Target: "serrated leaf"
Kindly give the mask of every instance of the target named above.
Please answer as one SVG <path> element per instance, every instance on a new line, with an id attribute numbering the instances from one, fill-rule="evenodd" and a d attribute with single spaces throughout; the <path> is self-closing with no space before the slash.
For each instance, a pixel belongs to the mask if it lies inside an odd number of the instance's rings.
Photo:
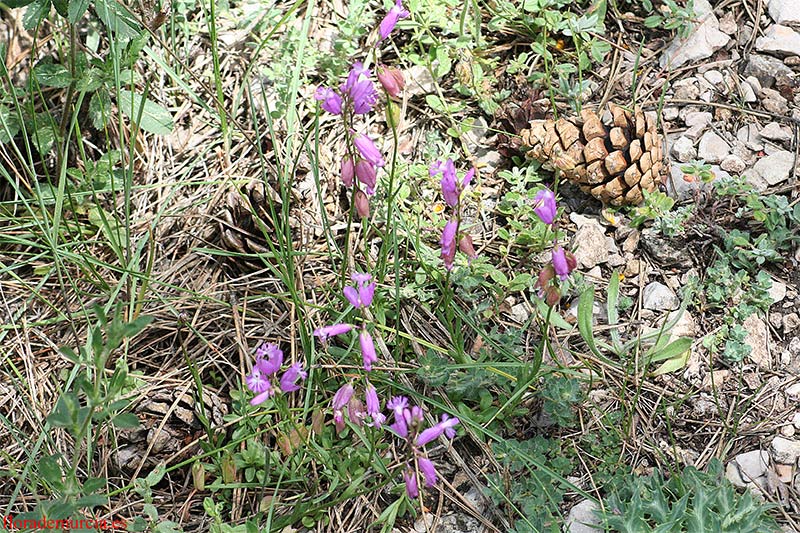
<path id="1" fill-rule="evenodd" d="M 36 79 L 40 85 L 48 87 L 61 88 L 68 87 L 73 80 L 67 68 L 60 64 L 46 64 L 39 64 L 34 67 L 34 74 Z"/>
<path id="2" fill-rule="evenodd" d="M 119 108 L 133 121 L 139 121 L 139 125 L 142 130 L 159 135 L 167 135 L 173 130 L 173 119 L 169 111 L 152 101 L 130 91 L 121 88 L 117 96 Z"/>
<path id="3" fill-rule="evenodd" d="M 0 105 L 0 143 L 8 143 L 18 134 L 20 127 L 17 114 L 15 110 L 6 106 Z"/>

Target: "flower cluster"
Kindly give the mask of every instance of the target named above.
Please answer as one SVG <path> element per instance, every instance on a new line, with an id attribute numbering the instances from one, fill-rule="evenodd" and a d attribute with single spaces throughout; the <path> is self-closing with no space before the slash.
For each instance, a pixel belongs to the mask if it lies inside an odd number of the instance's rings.
<path id="1" fill-rule="evenodd" d="M 556 305 L 560 299 L 561 293 L 556 278 L 560 281 L 566 281 L 570 274 L 577 266 L 576 257 L 570 252 L 565 250 L 555 241 L 551 255 L 551 263 L 545 266 L 539 274 L 535 287 L 538 291 L 540 297 L 543 297 L 549 306 Z M 534 199 L 534 212 L 546 225 L 553 226 L 555 222 L 557 211 L 557 206 L 554 192 L 546 188 L 539 191 Z"/>
<path id="2" fill-rule="evenodd" d="M 459 183 L 454 163 L 451 158 L 445 162 L 435 161 L 430 167 L 429 172 L 431 177 L 442 175 L 440 182 L 445 203 L 454 210 L 450 219 L 445 225 L 440 242 L 441 246 L 441 256 L 447 270 L 452 270 L 456 251 L 456 246 L 471 260 L 478 257 L 473 245 L 471 236 L 460 229 L 461 219 L 460 198 L 463 191 L 469 184 L 475 174 L 475 169 L 471 168 Z"/>
<path id="3" fill-rule="evenodd" d="M 334 424 L 338 434 L 345 428 L 345 408 L 349 420 L 359 427 L 365 424 L 370 427 L 381 428 L 386 418 L 382 411 L 377 391 L 368 380 L 364 392 L 364 403 L 355 393 L 355 389 L 350 382 L 340 388 L 334 396 L 332 403 Z"/>
<path id="4" fill-rule="evenodd" d="M 277 345 L 264 343 L 256 351 L 256 359 L 251 373 L 246 376 L 246 384 L 249 390 L 257 395 L 250 401 L 251 405 L 259 405 L 277 393 L 274 381 L 275 377 L 283 365 L 284 355 Z M 280 378 L 277 387 L 284 393 L 292 392 L 300 389 L 298 382 L 307 379 L 307 373 L 303 368 L 302 361 L 291 365 L 284 372 Z"/>
<path id="5" fill-rule="evenodd" d="M 338 90 L 325 86 L 318 87 L 315 93 L 315 99 L 319 101 L 322 109 L 334 115 L 342 116 L 345 132 L 347 155 L 342 159 L 340 173 L 343 184 L 349 188 L 353 187 L 353 202 L 359 217 L 369 218 L 369 197 L 375 194 L 378 169 L 385 167 L 385 161 L 380 151 L 375 144 L 367 135 L 359 133 L 353 128 L 354 120 L 357 115 L 365 115 L 371 112 L 378 102 L 378 92 L 372 79 L 372 72 L 361 62 L 354 62 L 345 81 L 339 85 Z M 389 97 L 394 98 L 398 97 L 404 86 L 403 74 L 395 68 L 380 65 L 377 69 L 377 78 Z M 381 22 L 379 28 L 380 42 L 388 37 L 400 19 L 409 17 L 410 13 L 402 7 L 401 0 L 397 1 Z"/>
<path id="6" fill-rule="evenodd" d="M 343 290 L 345 298 L 357 309 L 365 309 L 372 304 L 376 285 L 370 274 L 354 273 L 350 276 L 356 286 L 346 286 Z M 362 355 L 363 367 L 368 372 L 372 370 L 372 364 L 378 361 L 373 339 L 366 327 L 366 321 L 359 332 L 359 339 Z M 339 323 L 318 328 L 312 334 L 324 342 L 334 336 L 341 335 L 353 330 L 355 326 L 345 323 Z"/>
<path id="7" fill-rule="evenodd" d="M 415 498 L 419 496 L 417 476 L 418 471 L 422 473 L 426 486 L 430 487 L 434 486 L 437 480 L 437 473 L 434 465 L 427 456 L 424 449 L 426 445 L 443 435 L 451 440 L 456 434 L 454 427 L 459 423 L 458 418 L 450 418 L 447 414 L 443 414 L 439 423 L 422 430 L 424 420 L 422 408 L 416 405 L 409 407 L 409 399 L 403 396 L 391 398 L 386 407 L 392 411 L 394 422 L 389 426 L 391 430 L 406 441 L 410 453 L 405 465 L 403 472 L 407 495 L 411 498 Z"/>

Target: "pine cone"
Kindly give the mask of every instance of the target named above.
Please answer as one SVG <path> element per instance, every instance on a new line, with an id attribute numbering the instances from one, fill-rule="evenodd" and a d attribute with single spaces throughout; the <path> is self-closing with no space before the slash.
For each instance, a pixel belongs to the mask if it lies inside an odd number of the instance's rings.
<path id="1" fill-rule="evenodd" d="M 580 118 L 532 121 L 529 129 L 521 131 L 522 147 L 527 150 L 528 156 L 541 162 L 545 168 L 560 170 L 563 176 L 605 204 L 618 205 L 639 204 L 643 199 L 642 190 L 655 191 L 662 178 L 662 173 L 666 168 L 663 160 L 662 141 L 657 131 L 655 117 L 636 108 L 633 113 L 609 102 L 609 123 L 605 125 L 595 110 L 582 109 Z"/>
<path id="2" fill-rule="evenodd" d="M 221 212 L 220 229 L 220 236 L 223 243 L 228 249 L 248 255 L 265 254 L 269 252 L 262 228 L 259 222 L 269 228 L 274 228 L 271 217 L 267 210 L 267 201 L 263 182 L 255 180 L 242 187 L 241 192 L 235 191 L 228 192 L 227 203 Z"/>

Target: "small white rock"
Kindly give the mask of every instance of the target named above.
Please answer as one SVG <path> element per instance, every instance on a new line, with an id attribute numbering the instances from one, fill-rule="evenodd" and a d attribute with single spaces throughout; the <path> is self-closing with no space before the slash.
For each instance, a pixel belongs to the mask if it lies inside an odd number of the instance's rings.
<path id="1" fill-rule="evenodd" d="M 787 128 L 782 127 L 778 122 L 771 122 L 764 127 L 760 132 L 761 137 L 775 141 L 784 142 L 790 141 L 792 138 L 792 132 Z"/>
<path id="2" fill-rule="evenodd" d="M 754 450 L 753 451 L 742 453 L 736 456 L 734 460 L 738 466 L 743 480 L 747 482 L 753 481 L 761 477 L 765 474 L 770 463 L 770 456 L 765 450 Z"/>
<path id="3" fill-rule="evenodd" d="M 709 112 L 693 111 L 695 112 L 690 112 L 685 115 L 684 120 L 685 124 L 690 127 L 695 126 L 705 126 L 711 123 L 713 117 L 711 113 Z"/>
<path id="4" fill-rule="evenodd" d="M 758 101 L 757 94 L 758 91 L 748 82 L 746 81 L 739 84 L 739 89 L 740 95 L 742 99 L 745 103 L 754 103 Z"/>
<path id="5" fill-rule="evenodd" d="M 566 521 L 567 533 L 601 533 L 603 530 L 599 528 L 600 520 L 595 513 L 598 507 L 594 501 L 590 500 L 583 500 L 571 508 Z"/>
<path id="6" fill-rule="evenodd" d="M 690 61 L 696 61 L 708 58 L 717 50 L 725 46 L 730 38 L 719 30 L 719 21 L 713 13 L 713 9 L 707 0 L 695 0 L 694 9 L 696 20 L 700 21 L 686 38 L 677 37 L 662 55 L 660 62 L 661 68 L 668 65 L 672 68 L 676 68 Z"/>
<path id="7" fill-rule="evenodd" d="M 800 430 L 800 411 L 799 411 L 794 414 L 794 415 L 792 419 L 792 423 L 795 428 L 799 430 Z"/>
<path id="8" fill-rule="evenodd" d="M 743 342 L 752 348 L 749 357 L 759 368 L 766 369 L 770 368 L 771 359 L 768 347 L 769 333 L 766 325 L 754 312 L 744 320 L 742 327 L 748 332 Z"/>
<path id="9" fill-rule="evenodd" d="M 592 223 L 587 223 L 580 227 L 573 236 L 571 243 L 579 266 L 584 269 L 590 269 L 599 264 L 607 261 L 608 255 L 605 233 L 602 227 L 596 220 L 592 220 Z"/>
<path id="10" fill-rule="evenodd" d="M 731 147 L 724 139 L 714 132 L 710 131 L 704 133 L 700 141 L 698 149 L 698 157 L 708 163 L 720 163 L 728 154 Z"/>
<path id="11" fill-rule="evenodd" d="M 785 392 L 787 396 L 791 397 L 800 398 L 800 383 L 795 383 L 787 388 Z"/>
<path id="12" fill-rule="evenodd" d="M 796 432 L 796 430 L 794 426 L 790 424 L 791 425 L 786 425 L 782 427 L 780 431 L 782 436 L 785 437 L 790 438 L 794 436 Z"/>
<path id="13" fill-rule="evenodd" d="M 794 31 L 792 28 L 778 24 L 774 24 L 765 31 L 763 37 L 759 37 L 756 41 L 755 46 L 757 50 L 767 52 L 775 52 L 779 54 L 800 55 L 800 34 Z"/>
<path id="14" fill-rule="evenodd" d="M 769 0 L 768 5 L 769 14 L 777 24 L 800 25 L 800 4 L 795 0 Z"/>
<path id="15" fill-rule="evenodd" d="M 662 117 L 664 121 L 673 121 L 677 119 L 679 115 L 679 108 L 674 106 L 665 106 L 662 110 Z"/>
<path id="16" fill-rule="evenodd" d="M 721 84 L 724 80 L 724 76 L 720 71 L 716 70 L 710 70 L 705 72 L 703 76 L 710 83 L 714 85 Z"/>
<path id="17" fill-rule="evenodd" d="M 794 163 L 794 153 L 784 150 L 780 151 L 762 158 L 754 165 L 753 169 L 769 186 L 773 186 L 783 182 L 789 179 Z"/>
<path id="18" fill-rule="evenodd" d="M 669 287 L 659 282 L 651 282 L 644 288 L 643 295 L 643 308 L 657 311 L 672 310 L 677 309 L 681 303 Z"/>
<path id="19" fill-rule="evenodd" d="M 781 437 L 775 437 L 771 444 L 771 453 L 774 460 L 779 463 L 788 464 L 794 464 L 800 456 L 800 441 L 798 441 Z"/>
<path id="20" fill-rule="evenodd" d="M 746 169 L 746 165 L 744 161 L 738 156 L 733 154 L 729 154 L 723 158 L 719 166 L 724 170 L 733 174 L 740 174 Z"/>
<path id="21" fill-rule="evenodd" d="M 743 126 L 737 130 L 737 139 L 746 145 L 747 148 L 756 152 L 764 149 L 764 141 L 759 132 L 758 127 L 754 124 L 748 124 L 750 125 Z"/>
<path id="22" fill-rule="evenodd" d="M 673 143 L 670 149 L 670 153 L 677 161 L 685 163 L 693 160 L 697 158 L 697 151 L 692 140 L 684 136 L 681 136 Z"/>

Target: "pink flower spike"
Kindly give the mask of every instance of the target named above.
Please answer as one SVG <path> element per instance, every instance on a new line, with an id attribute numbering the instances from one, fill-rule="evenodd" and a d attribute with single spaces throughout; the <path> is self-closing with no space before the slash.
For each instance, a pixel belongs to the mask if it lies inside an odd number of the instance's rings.
<path id="1" fill-rule="evenodd" d="M 444 428 L 444 433 L 447 438 L 452 439 L 456 436 L 456 431 L 453 427 L 460 423 L 459 419 L 455 417 L 451 418 L 447 413 L 443 413 L 441 417 L 441 422 L 438 424 Z"/>
<path id="2" fill-rule="evenodd" d="M 370 74 L 369 69 L 365 68 L 361 62 L 354 62 L 346 80 L 340 87 L 341 93 L 350 93 L 358 82 L 369 78 Z"/>
<path id="3" fill-rule="evenodd" d="M 379 66 L 377 70 L 377 76 L 379 81 L 391 98 L 398 98 L 404 87 L 405 81 L 401 71 L 394 67 Z"/>
<path id="4" fill-rule="evenodd" d="M 248 389 L 252 392 L 257 393 L 261 393 L 269 389 L 271 385 L 268 380 L 258 368 L 259 367 L 254 367 L 249 375 L 247 375 L 245 379 Z"/>
<path id="5" fill-rule="evenodd" d="M 473 166 L 465 175 L 463 179 L 461 184 L 462 190 L 467 187 L 473 178 L 476 172 L 476 170 Z"/>
<path id="6" fill-rule="evenodd" d="M 454 168 L 452 172 L 444 171 L 440 182 L 444 199 L 449 206 L 454 207 L 458 204 L 460 193 L 458 189 Z M 447 163 L 451 163 L 450 159 Z"/>
<path id="7" fill-rule="evenodd" d="M 355 167 L 355 174 L 359 182 L 365 185 L 367 195 L 374 195 L 377 180 L 375 167 L 371 162 L 364 160 L 359 160 Z"/>
<path id="8" fill-rule="evenodd" d="M 315 99 L 322 102 L 321 107 L 326 111 L 335 115 L 340 115 L 342 111 L 342 99 L 340 95 L 328 87 L 321 86 L 317 88 L 315 95 Z"/>
<path id="9" fill-rule="evenodd" d="M 437 424 L 430 427 L 421 432 L 417 437 L 414 443 L 421 448 L 430 442 L 436 439 L 443 434 L 444 428 L 439 425 L 441 424 Z"/>
<path id="10" fill-rule="evenodd" d="M 347 188 L 352 187 L 353 183 L 353 179 L 355 175 L 355 166 L 352 158 L 346 157 L 342 160 L 341 167 L 341 178 L 343 183 Z"/>
<path id="11" fill-rule="evenodd" d="M 314 330 L 313 335 L 319 338 L 323 341 L 325 341 L 331 337 L 346 333 L 353 329 L 352 325 L 344 323 L 337 324 L 321 327 Z"/>
<path id="12" fill-rule="evenodd" d="M 556 216 L 557 208 L 554 193 L 546 188 L 539 191 L 534 198 L 534 211 L 539 218 L 546 224 L 552 224 Z"/>
<path id="13" fill-rule="evenodd" d="M 332 406 L 334 410 L 341 409 L 348 403 L 354 392 L 353 387 L 351 383 L 347 383 L 347 384 L 341 387 L 336 392 L 332 401 Z"/>
<path id="14" fill-rule="evenodd" d="M 284 357 L 282 350 L 280 350 L 276 344 L 267 344 L 263 351 L 261 350 L 257 351 L 257 355 L 255 367 L 259 369 L 261 373 L 267 376 L 277 373 L 280 369 L 283 363 Z M 266 354 L 268 358 L 264 359 L 264 354 Z"/>
<path id="15" fill-rule="evenodd" d="M 348 93 L 353 104 L 353 112 L 356 114 L 365 114 L 370 112 L 378 99 L 378 94 L 373 83 L 370 79 L 365 77 L 356 82 L 350 89 Z"/>
<path id="16" fill-rule="evenodd" d="M 345 286 L 343 290 L 343 294 L 351 305 L 356 308 L 361 308 L 361 303 L 359 300 L 358 293 L 357 289 L 351 286 Z"/>
<path id="17" fill-rule="evenodd" d="M 564 249 L 557 245 L 552 251 L 552 264 L 555 272 L 561 281 L 565 281 L 568 277 L 572 269 L 566 255 Z"/>
<path id="18" fill-rule="evenodd" d="M 419 468 L 425 479 L 425 485 L 428 487 L 432 487 L 436 484 L 437 480 L 437 475 L 435 467 L 433 463 L 428 459 L 424 457 L 419 457 L 418 462 Z"/>
<path id="19" fill-rule="evenodd" d="M 270 387 L 269 389 L 259 394 L 252 399 L 251 398 L 250 404 L 253 406 L 259 405 L 274 395 L 274 390 Z"/>
<path id="20" fill-rule="evenodd" d="M 372 368 L 372 364 L 378 361 L 373 341 L 368 331 L 364 329 L 359 336 L 359 340 L 361 348 L 364 369 L 369 372 Z"/>
<path id="21" fill-rule="evenodd" d="M 463 234 L 459 241 L 459 249 L 467 256 L 470 261 L 477 258 L 477 253 L 474 248 L 471 236 L 468 234 Z"/>
<path id="22" fill-rule="evenodd" d="M 369 218 L 370 212 L 369 200 L 366 194 L 361 190 L 359 189 L 355 191 L 354 200 L 356 211 L 360 218 Z"/>
<path id="23" fill-rule="evenodd" d="M 387 13 L 379 25 L 379 30 L 380 40 L 379 42 L 387 38 L 389 34 L 393 31 L 399 20 L 409 17 L 411 13 L 403 8 L 401 0 L 396 0 L 396 4 Z"/>
<path id="24" fill-rule="evenodd" d="M 298 379 L 303 380 L 307 379 L 307 373 L 303 368 L 302 362 L 298 362 L 293 364 L 285 371 L 280 380 L 279 386 L 284 393 L 293 392 L 299 390 L 301 387 L 296 383 Z"/>
<path id="25" fill-rule="evenodd" d="M 406 486 L 406 491 L 409 498 L 417 498 L 419 495 L 416 474 L 413 469 L 409 468 L 403 472 L 403 478 L 405 482 Z"/>
<path id="26" fill-rule="evenodd" d="M 441 239 L 441 258 L 443 259 L 446 270 L 452 270 L 453 266 L 453 261 L 455 256 L 456 246 L 455 240 L 458 228 L 458 222 L 454 220 L 450 220 L 446 225 L 443 231 Z"/>
<path id="27" fill-rule="evenodd" d="M 386 164 L 380 152 L 372 140 L 364 134 L 359 134 L 354 137 L 353 141 L 357 149 L 362 157 L 377 167 L 382 167 Z"/>

